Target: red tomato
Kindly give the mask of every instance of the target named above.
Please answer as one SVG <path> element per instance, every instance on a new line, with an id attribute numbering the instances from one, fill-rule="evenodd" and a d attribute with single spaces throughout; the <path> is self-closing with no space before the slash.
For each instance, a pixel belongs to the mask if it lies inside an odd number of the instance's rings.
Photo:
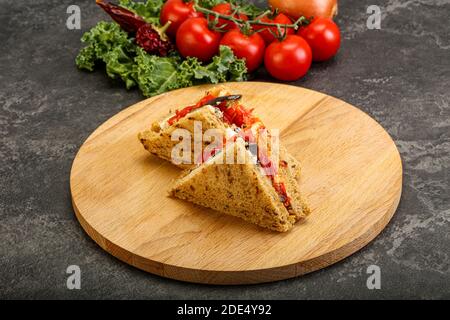
<path id="1" fill-rule="evenodd" d="M 268 45 L 274 41 L 277 40 L 269 30 L 271 30 L 276 34 L 278 31 L 276 27 L 271 27 L 260 25 L 256 25 L 254 26 L 255 30 L 264 30 L 258 33 L 262 36 L 266 43 L 266 45 Z M 272 19 L 268 16 L 267 15 L 256 19 L 262 22 L 272 23 L 285 24 L 283 25 L 292 24 L 292 22 L 290 18 L 284 14 L 280 13 L 276 17 Z M 295 34 L 295 32 L 293 28 L 289 28 L 288 27 L 287 32 L 288 35 Z M 282 29 L 283 31 L 284 33 L 284 29 Z"/>
<path id="2" fill-rule="evenodd" d="M 329 59 L 336 55 L 340 47 L 340 31 L 337 25 L 331 19 L 325 18 L 316 18 L 307 26 L 300 29 L 298 33 L 301 36 L 306 40 L 312 49 L 313 61 L 324 61 Z"/>
<path id="3" fill-rule="evenodd" d="M 193 1 L 187 2 L 182 1 L 184 0 L 168 0 L 162 7 L 160 15 L 160 19 L 161 25 L 165 25 L 169 20 L 172 23 L 166 33 L 173 38 L 175 36 L 178 29 L 184 21 L 189 18 L 198 17 L 203 17 L 202 13 L 195 11 Z"/>
<path id="4" fill-rule="evenodd" d="M 251 35 L 246 35 L 242 33 L 239 29 L 233 29 L 235 30 L 228 31 L 223 37 L 220 44 L 230 47 L 236 56 L 241 59 L 245 59 L 248 72 L 252 72 L 256 70 L 262 63 L 264 58 L 265 44 L 263 39 L 258 33 L 254 33 Z"/>
<path id="5" fill-rule="evenodd" d="M 217 5 L 212 8 L 212 10 L 220 14 L 226 15 L 230 16 L 233 12 L 233 9 L 230 3 L 223 3 Z M 225 19 L 219 19 L 219 22 L 217 26 L 219 28 L 223 26 L 222 30 L 227 31 L 234 29 L 238 27 L 234 22 L 229 21 Z M 246 21 L 248 20 L 248 18 L 245 14 L 239 13 L 241 14 L 236 14 L 232 16 L 235 18 L 240 19 Z"/>
<path id="6" fill-rule="evenodd" d="M 311 50 L 307 42 L 299 36 L 295 35 L 288 35 L 284 41 L 276 41 L 269 45 L 266 51 L 264 60 L 266 68 L 271 75 L 279 80 L 288 81 L 294 81 L 299 79 L 307 73 L 312 63 L 312 55 Z"/>
<path id="7" fill-rule="evenodd" d="M 195 57 L 202 61 L 207 62 L 218 53 L 220 44 L 221 34 L 208 28 L 208 22 L 206 18 L 190 18 L 181 25 L 177 31 L 176 40 L 177 47 L 182 56 L 187 57 Z"/>

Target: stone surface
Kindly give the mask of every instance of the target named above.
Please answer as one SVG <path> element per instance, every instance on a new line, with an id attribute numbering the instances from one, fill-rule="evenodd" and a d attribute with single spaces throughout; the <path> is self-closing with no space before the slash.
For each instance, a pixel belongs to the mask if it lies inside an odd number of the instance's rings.
<path id="1" fill-rule="evenodd" d="M 394 138 L 402 155 L 404 166 L 404 183 L 403 196 L 398 211 L 390 225 L 372 244 L 342 262 L 304 277 L 263 285 L 231 287 L 193 285 L 153 276 L 126 265 L 101 250 L 83 231 L 75 218 L 70 202 L 69 175 L 72 161 L 80 145 L 97 126 L 125 107 L 143 99 L 138 91 L 126 91 L 121 84 L 108 79 L 102 71 L 87 73 L 75 69 L 74 59 L 81 45 L 79 41 L 81 35 L 99 20 L 108 18 L 95 6 L 94 1 L 77 1 L 82 13 L 82 30 L 69 31 L 65 26 L 67 7 L 74 2 L 66 0 L 28 1 L 1 0 L 0 53 L 0 281 L 0 298 L 279 298 L 450 298 L 449 220 L 450 214 L 450 27 L 448 23 L 450 0 L 377 0 L 382 10 L 381 30 L 368 30 L 366 26 L 366 10 L 373 0 L 342 0 L 337 21 L 342 28 L 343 40 L 342 48 L 337 58 L 330 62 L 314 65 L 309 75 L 295 84 L 327 93 L 360 107 L 380 122 Z M 383 289 L 372 291 L 366 288 L 366 268 L 373 263 L 381 267 Z M 80 265 L 82 272 L 82 289 L 71 291 L 66 288 L 66 267 L 72 264 Z M 256 80 L 273 81 L 263 70 L 256 74 Z"/>

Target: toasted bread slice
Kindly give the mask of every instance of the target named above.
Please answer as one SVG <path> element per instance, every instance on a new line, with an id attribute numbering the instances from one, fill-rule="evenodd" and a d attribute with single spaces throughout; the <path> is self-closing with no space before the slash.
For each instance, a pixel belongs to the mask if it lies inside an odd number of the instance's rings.
<path id="1" fill-rule="evenodd" d="M 172 135 L 176 129 L 185 129 L 193 133 L 194 131 L 194 125 L 196 121 L 201 122 L 203 132 L 204 132 L 210 129 L 219 129 L 225 132 L 226 128 L 225 124 L 217 116 L 213 107 L 207 106 L 190 113 L 188 116 L 181 119 L 171 126 L 161 127 L 160 123 L 154 123 L 151 130 L 139 133 L 138 138 L 144 146 L 144 148 L 154 155 L 165 160 L 172 162 L 172 149 L 181 141 L 172 141 Z M 194 154 L 192 151 L 190 164 L 178 164 L 178 166 L 185 169 L 188 168 L 192 168 L 195 163 Z M 207 142 L 203 142 L 203 149 L 207 146 Z M 192 143 L 191 150 L 194 150 L 194 143 Z"/>
<path id="2" fill-rule="evenodd" d="M 297 182 L 288 167 L 281 169 L 280 173 L 284 178 L 288 195 L 292 201 L 288 209 L 274 188 L 271 181 L 257 164 L 253 155 L 246 149 L 245 142 L 240 138 L 233 142 L 228 144 L 222 151 L 194 170 L 186 171 L 180 179 L 176 181 L 170 192 L 172 196 L 240 218 L 259 226 L 280 232 L 285 232 L 290 230 L 296 222 L 306 217 L 309 213 L 309 209 L 303 200 Z M 231 164 L 223 163 L 224 155 L 234 153 L 234 159 L 242 158 L 241 164 Z"/>

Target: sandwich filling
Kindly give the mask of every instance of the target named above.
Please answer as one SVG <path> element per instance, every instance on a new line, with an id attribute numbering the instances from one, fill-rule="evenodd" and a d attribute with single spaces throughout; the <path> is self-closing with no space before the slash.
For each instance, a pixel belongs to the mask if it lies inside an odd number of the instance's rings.
<path id="1" fill-rule="evenodd" d="M 271 155 L 271 145 L 269 142 L 266 147 L 264 144 L 259 144 L 260 140 L 258 139 L 258 135 L 263 133 L 267 134 L 268 142 L 271 138 L 270 133 L 261 122 L 252 128 L 257 130 L 246 129 L 242 135 L 245 141 L 247 149 L 251 152 L 254 152 L 254 149 L 250 148 L 251 144 L 256 144 L 257 146 L 256 150 L 257 164 L 263 171 L 266 176 L 270 179 L 273 187 L 279 196 L 281 201 L 288 210 L 291 208 L 291 198 L 288 196 L 285 183 L 283 181 L 279 171 L 279 167 L 274 162 Z M 287 165 L 286 161 L 281 161 L 279 165 Z"/>
<path id="2" fill-rule="evenodd" d="M 162 125 L 167 125 L 171 126 L 180 120 L 184 118 L 194 111 L 204 107 L 213 107 L 225 123 L 231 126 L 235 126 L 239 128 L 248 127 L 261 120 L 252 114 L 252 110 L 248 110 L 241 105 L 237 103 L 234 98 L 231 102 L 227 100 L 222 101 L 218 104 L 214 105 L 207 104 L 212 101 L 213 101 L 222 95 L 220 93 L 212 94 L 214 93 L 209 93 L 194 105 L 188 106 L 180 110 L 176 110 L 174 115 L 165 121 L 167 122 Z"/>

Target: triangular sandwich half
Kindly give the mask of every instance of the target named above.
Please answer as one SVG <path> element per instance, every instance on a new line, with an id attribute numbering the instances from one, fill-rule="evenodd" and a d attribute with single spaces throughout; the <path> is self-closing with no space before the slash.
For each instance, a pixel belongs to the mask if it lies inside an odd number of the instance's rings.
<path id="1" fill-rule="evenodd" d="M 180 179 L 176 181 L 170 192 L 172 196 L 240 218 L 259 226 L 280 232 L 290 231 L 296 222 L 305 218 L 309 215 L 310 211 L 303 199 L 295 176 L 289 168 L 283 165 L 288 157 L 285 150 L 281 147 L 279 165 L 277 169 L 268 171 L 261 165 L 259 156 L 255 156 L 249 149 L 249 144 L 240 137 L 233 142 L 228 143 L 223 149 L 210 158 L 206 162 L 192 170 L 186 170 Z M 228 163 L 227 159 L 231 154 L 234 158 L 235 162 Z"/>
<path id="2" fill-rule="evenodd" d="M 199 101 L 194 105 L 185 108 L 170 115 L 161 121 L 153 123 L 150 130 L 139 133 L 138 137 L 145 149 L 154 155 L 165 160 L 172 162 L 172 150 L 180 141 L 172 141 L 172 136 L 175 130 L 180 129 L 185 129 L 193 133 L 195 122 L 200 122 L 202 125 L 202 131 L 204 132 L 210 129 L 220 129 L 225 132 L 227 126 L 220 117 L 219 110 L 209 105 L 204 105 L 209 101 L 220 96 L 228 96 L 227 92 L 222 91 L 218 87 L 210 91 Z M 188 163 L 177 165 L 182 168 L 192 168 L 195 161 L 193 153 Z M 191 149 L 194 150 L 194 144 Z"/>
<path id="3" fill-rule="evenodd" d="M 160 121 L 152 124 L 151 129 L 141 133 L 137 136 L 147 151 L 156 156 L 173 163 L 172 150 L 180 141 L 172 141 L 172 136 L 177 129 L 186 129 L 192 133 L 194 132 L 194 124 L 201 121 L 203 133 L 210 129 L 216 129 L 221 130 L 224 137 L 229 137 L 231 132 L 242 130 L 261 122 L 259 118 L 254 115 L 252 111 L 245 108 L 238 102 L 240 95 L 232 95 L 226 87 L 222 86 L 214 88 L 207 92 L 205 96 L 194 105 L 182 109 Z M 297 160 L 286 152 L 286 160 L 289 168 L 298 179 L 300 177 L 301 167 Z M 192 152 L 189 163 L 175 164 L 185 169 L 193 168 L 199 163 Z M 210 143 L 204 140 L 200 149 L 204 150 Z M 191 144 L 191 151 L 195 148 L 194 143 Z M 215 100 L 215 104 L 210 102 Z"/>

